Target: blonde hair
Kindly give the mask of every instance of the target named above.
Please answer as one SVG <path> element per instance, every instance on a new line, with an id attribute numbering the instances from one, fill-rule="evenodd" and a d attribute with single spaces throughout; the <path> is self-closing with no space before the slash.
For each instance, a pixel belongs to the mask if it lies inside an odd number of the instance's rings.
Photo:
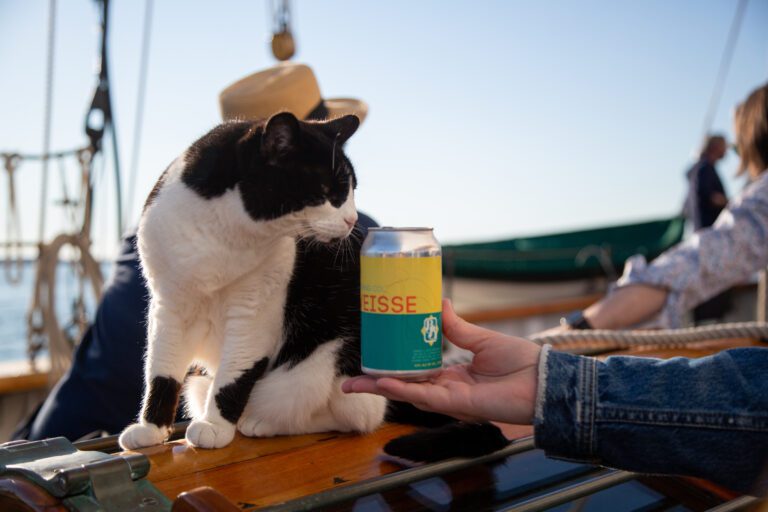
<path id="1" fill-rule="evenodd" d="M 747 171 L 753 178 L 768 168 L 768 83 L 752 92 L 744 102 L 737 106 L 734 117 L 734 126 L 736 134 L 736 142 L 741 161 L 738 171 L 739 175 Z"/>

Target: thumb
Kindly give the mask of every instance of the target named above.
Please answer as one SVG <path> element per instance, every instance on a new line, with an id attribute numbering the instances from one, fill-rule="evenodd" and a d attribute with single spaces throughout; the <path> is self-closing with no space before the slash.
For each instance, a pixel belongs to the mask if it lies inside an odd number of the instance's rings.
<path id="1" fill-rule="evenodd" d="M 479 350 L 479 344 L 485 340 L 496 334 L 494 331 L 469 323 L 458 316 L 453 309 L 450 299 L 444 299 L 442 316 L 444 333 L 450 341 L 461 348 L 471 351 L 475 353 Z"/>

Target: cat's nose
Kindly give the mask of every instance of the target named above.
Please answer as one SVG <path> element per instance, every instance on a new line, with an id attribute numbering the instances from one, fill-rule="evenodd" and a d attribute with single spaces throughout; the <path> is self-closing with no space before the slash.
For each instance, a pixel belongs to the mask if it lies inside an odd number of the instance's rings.
<path id="1" fill-rule="evenodd" d="M 357 215 L 350 217 L 344 217 L 344 221 L 349 229 L 353 228 L 357 220 Z"/>

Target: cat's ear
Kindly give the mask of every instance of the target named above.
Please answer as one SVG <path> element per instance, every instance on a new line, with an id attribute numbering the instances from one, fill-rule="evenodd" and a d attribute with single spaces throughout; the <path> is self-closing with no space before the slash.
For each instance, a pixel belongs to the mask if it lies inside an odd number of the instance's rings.
<path id="1" fill-rule="evenodd" d="M 330 135 L 332 139 L 338 137 L 338 144 L 344 144 L 356 131 L 360 124 L 359 118 L 355 115 L 347 115 L 322 123 L 323 129 Z"/>
<path id="2" fill-rule="evenodd" d="M 266 157 L 270 158 L 281 157 L 292 153 L 298 145 L 300 133 L 299 121 L 291 112 L 284 112 L 272 116 L 267 122 L 262 136 L 261 145 L 262 154 Z"/>

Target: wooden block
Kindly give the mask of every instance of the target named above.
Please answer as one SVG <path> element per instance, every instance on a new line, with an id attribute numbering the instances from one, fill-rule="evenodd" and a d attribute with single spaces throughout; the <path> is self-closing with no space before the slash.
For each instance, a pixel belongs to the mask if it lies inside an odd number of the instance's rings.
<path id="1" fill-rule="evenodd" d="M 172 512 L 239 512 L 240 509 L 233 503 L 228 500 L 221 494 L 215 490 L 209 487 L 200 487 L 187 492 L 181 493 L 174 502 L 172 508 Z"/>
<path id="2" fill-rule="evenodd" d="M 52 496 L 40 487 L 20 477 L 0 478 L 0 509 L 4 512 L 67 512 L 68 509 L 63 505 L 59 499 Z"/>

